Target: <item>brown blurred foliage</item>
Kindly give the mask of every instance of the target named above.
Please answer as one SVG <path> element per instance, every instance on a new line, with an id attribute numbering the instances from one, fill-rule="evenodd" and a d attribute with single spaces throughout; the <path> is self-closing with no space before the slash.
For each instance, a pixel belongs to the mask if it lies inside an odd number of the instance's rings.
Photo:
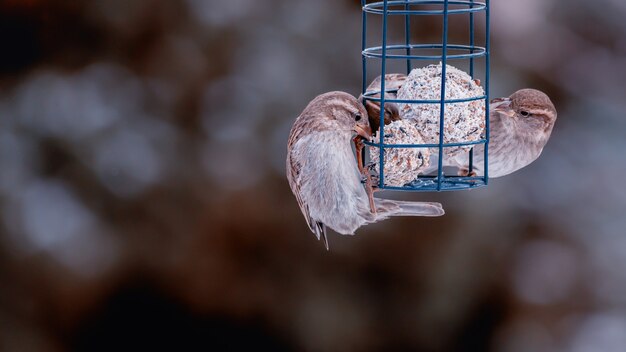
<path id="1" fill-rule="evenodd" d="M 329 90 L 361 91 L 359 1 L 147 0 L 76 1 L 8 0 L 0 2 L 0 325 L 0 350 L 17 351 L 101 350 L 166 348 L 173 349 L 351 351 L 404 350 L 431 351 L 622 351 L 626 343 L 625 226 L 626 192 L 617 180 L 626 167 L 624 80 L 626 72 L 626 7 L 622 0 L 505 0 L 492 2 L 492 96 L 504 96 L 523 86 L 544 89 L 553 99 L 560 115 L 552 138 L 539 160 L 515 174 L 491 181 L 487 189 L 441 194 L 392 194 L 388 196 L 441 201 L 448 212 L 443 218 L 393 219 L 361 229 L 355 237 L 331 234 L 331 252 L 327 252 L 308 230 L 284 177 L 285 144 L 291 123 L 312 97 Z M 438 36 L 438 21 L 429 18 L 418 25 L 425 41 Z M 402 31 L 393 30 L 391 36 L 398 41 Z"/>

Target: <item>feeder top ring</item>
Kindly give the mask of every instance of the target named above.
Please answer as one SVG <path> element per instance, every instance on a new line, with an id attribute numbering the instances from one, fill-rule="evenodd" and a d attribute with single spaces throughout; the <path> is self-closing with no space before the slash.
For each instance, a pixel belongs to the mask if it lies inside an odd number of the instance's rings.
<path id="1" fill-rule="evenodd" d="M 436 0 L 397 0 L 393 1 L 387 1 L 387 15 L 443 15 L 445 10 L 427 10 L 425 9 L 421 10 L 405 8 L 399 9 L 388 8 L 403 5 L 442 5 L 447 2 L 450 5 L 468 6 L 465 8 L 458 8 L 448 9 L 447 14 L 461 14 L 485 11 L 487 5 L 483 2 L 479 2 L 458 0 L 454 1 Z M 386 2 L 382 1 L 371 3 L 363 6 L 363 11 L 367 13 L 384 15 L 385 13 L 384 7 Z"/>

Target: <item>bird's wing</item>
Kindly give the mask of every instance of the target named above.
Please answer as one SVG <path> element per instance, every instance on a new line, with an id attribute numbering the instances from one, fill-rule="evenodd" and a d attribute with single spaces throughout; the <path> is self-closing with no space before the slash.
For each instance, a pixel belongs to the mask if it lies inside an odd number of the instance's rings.
<path id="1" fill-rule="evenodd" d="M 303 201 L 301 192 L 302 180 L 301 169 L 301 165 L 291 157 L 291 150 L 288 155 L 287 166 L 287 176 L 289 184 L 300 208 L 312 232 L 316 232 L 314 226 L 313 221 L 310 216 L 309 210 L 307 204 Z"/>
<path id="2" fill-rule="evenodd" d="M 313 220 L 309 211 L 309 207 L 302 198 L 302 194 L 300 190 L 302 189 L 302 183 L 306 181 L 302 174 L 302 165 L 291 157 L 291 147 L 287 154 L 287 179 L 298 204 L 310 230 L 314 233 L 318 240 L 323 238 L 325 246 L 328 247 L 328 242 L 326 238 L 326 226 L 321 222 Z M 291 142 L 289 145 L 292 146 Z"/>
<path id="3" fill-rule="evenodd" d="M 301 189 L 303 183 L 308 181 L 301 172 L 302 165 L 291 157 L 294 145 L 298 137 L 298 132 L 291 134 L 288 145 L 289 147 L 287 162 L 287 178 L 293 193 L 310 229 L 316 236 L 318 240 L 322 240 L 328 251 L 329 247 L 326 231 L 326 226 L 321 222 L 312 219 L 310 214 L 308 205 L 306 203 L 302 198 Z"/>
<path id="4" fill-rule="evenodd" d="M 301 176 L 301 165 L 290 157 L 288 159 L 288 170 L 287 174 L 289 182 L 298 204 L 305 218 L 310 229 L 316 236 L 318 240 L 322 240 L 327 250 L 329 249 L 326 227 L 324 223 L 312 219 L 307 205 L 302 198 L 300 190 L 302 185 L 303 179 Z"/>

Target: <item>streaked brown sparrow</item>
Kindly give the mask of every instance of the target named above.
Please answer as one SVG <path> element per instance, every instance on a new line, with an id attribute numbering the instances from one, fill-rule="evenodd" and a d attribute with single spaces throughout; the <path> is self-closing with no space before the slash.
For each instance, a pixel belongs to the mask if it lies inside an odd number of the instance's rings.
<path id="1" fill-rule="evenodd" d="M 374 198 L 376 212 L 371 212 L 368 206 L 368 196 L 361 181 L 361 176 L 355 156 L 352 151 L 351 140 L 354 134 L 367 139 L 371 139 L 371 131 L 364 106 L 352 95 L 342 92 L 329 92 L 321 95 L 312 100 L 296 120 L 290 132 L 287 149 L 286 172 L 289 184 L 311 231 L 328 246 L 326 231 L 327 226 L 341 234 L 353 234 L 361 226 L 383 220 L 391 216 L 439 216 L 445 214 L 441 204 L 424 202 L 406 202 Z"/>

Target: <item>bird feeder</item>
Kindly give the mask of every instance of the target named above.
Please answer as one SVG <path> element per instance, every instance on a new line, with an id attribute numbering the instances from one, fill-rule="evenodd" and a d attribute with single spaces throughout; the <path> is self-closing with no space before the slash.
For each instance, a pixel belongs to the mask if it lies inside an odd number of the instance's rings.
<path id="1" fill-rule="evenodd" d="M 488 185 L 489 99 L 489 0 L 477 1 L 422 0 L 372 1 L 362 0 L 362 98 L 380 104 L 380 124 L 377 141 L 365 142 L 371 148 L 377 148 L 378 160 L 370 160 L 377 164 L 378 188 L 384 190 L 419 191 L 442 191 L 470 189 Z M 429 144 L 423 140 L 415 140 L 410 143 L 386 143 L 384 118 L 385 104 L 400 104 L 426 104 L 432 106 L 439 106 L 438 141 Z M 440 92 L 439 99 L 395 99 L 396 87 L 385 87 L 385 79 L 381 79 L 379 89 L 367 90 L 368 83 L 375 76 L 398 72 L 389 70 L 391 59 L 397 67 L 398 60 L 408 75 L 415 67 L 441 63 L 441 83 L 437 88 Z M 432 173 L 418 175 L 414 181 L 401 185 L 390 185 L 385 182 L 385 151 L 393 148 L 428 148 L 437 152 L 437 157 L 430 160 Z M 444 119 L 446 108 L 451 109 L 453 104 L 484 100 L 484 130 L 478 139 L 445 144 L 446 135 Z M 482 81 L 481 95 L 459 99 L 446 99 L 446 80 L 450 70 L 447 65 L 464 65 L 473 80 Z M 444 172 L 446 150 L 460 147 L 469 155 L 469 172 L 467 176 Z M 419 42 L 429 33 L 420 33 L 419 22 L 440 24 L 440 42 Z M 484 145 L 484 156 L 481 161 L 482 175 L 474 175 L 474 146 Z M 392 43 L 388 36 L 390 26 L 403 27 L 405 40 L 401 43 Z M 453 43 L 448 39 L 452 28 L 456 31 L 463 29 L 464 41 L 452 36 Z M 378 25 L 368 33 L 368 21 L 382 21 L 381 31 L 377 32 Z M 382 41 L 371 47 L 373 35 Z M 476 31 L 483 19 L 485 26 Z M 386 93 L 394 93 L 394 98 L 389 98 Z M 479 31 L 485 35 L 476 38 Z M 474 75 L 480 71 L 480 78 Z"/>

